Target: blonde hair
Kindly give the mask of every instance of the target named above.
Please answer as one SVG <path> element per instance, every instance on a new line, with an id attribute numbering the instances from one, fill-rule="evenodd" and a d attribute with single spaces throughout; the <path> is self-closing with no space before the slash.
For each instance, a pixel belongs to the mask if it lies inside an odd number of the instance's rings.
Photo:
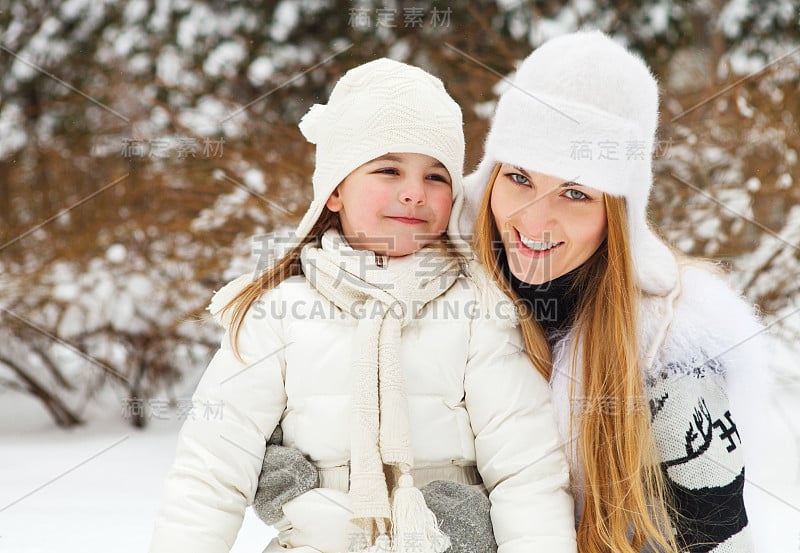
<path id="1" fill-rule="evenodd" d="M 583 511 L 578 526 L 578 550 L 582 553 L 638 553 L 646 543 L 672 553 L 678 550 L 670 525 L 669 500 L 652 433 L 649 410 L 644 398 L 644 384 L 639 362 L 636 319 L 640 291 L 635 282 L 628 235 L 625 198 L 604 195 L 609 230 L 606 240 L 578 271 L 572 290 L 582 291 L 573 326 L 574 344 L 580 344 L 582 375 L 574 375 L 577 365 L 573 347 L 571 369 L 574 383 L 576 376 L 583 382 L 580 399 L 570 390 L 570 427 L 579 432 L 575 438 L 577 455 L 584 476 Z M 500 266 L 503 244 L 490 207 L 492 190 L 500 168 L 498 164 L 491 176 L 482 202 L 473 240 L 476 254 L 501 288 L 520 305 L 519 296 L 511 287 Z M 552 354 L 542 325 L 532 317 L 521 314 L 521 327 L 527 353 L 538 372 L 549 382 L 552 371 Z M 578 410 L 575 405 L 589 407 Z"/>
<path id="2" fill-rule="evenodd" d="M 247 312 L 263 293 L 276 287 L 288 278 L 303 274 L 300 255 L 304 246 L 319 239 L 327 230 L 334 228 L 340 228 L 338 215 L 324 206 L 322 213 L 305 238 L 259 277 L 249 283 L 229 302 L 221 310 L 221 314 L 231 311 L 230 335 L 234 353 L 239 360 L 243 362 L 238 346 L 239 342 L 238 338 Z"/>
<path id="3" fill-rule="evenodd" d="M 238 348 L 238 338 L 246 315 L 249 310 L 262 294 L 276 287 L 289 277 L 303 275 L 302 265 L 300 257 L 303 247 L 313 242 L 319 242 L 320 238 L 327 230 L 335 228 L 341 232 L 340 220 L 338 214 L 324 207 L 319 219 L 312 227 L 307 236 L 274 265 L 260 276 L 249 283 L 229 302 L 221 310 L 221 315 L 232 310 L 230 327 L 231 339 L 234 353 L 239 360 L 243 361 Z M 437 248 L 442 255 L 458 259 L 462 268 L 466 261 L 446 233 L 437 241 L 432 246 Z"/>

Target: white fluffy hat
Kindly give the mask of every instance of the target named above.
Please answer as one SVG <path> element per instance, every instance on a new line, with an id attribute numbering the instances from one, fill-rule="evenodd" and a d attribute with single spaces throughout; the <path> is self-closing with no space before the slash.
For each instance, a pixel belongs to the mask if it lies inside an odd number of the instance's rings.
<path id="1" fill-rule="evenodd" d="M 678 268 L 673 252 L 650 229 L 647 222 L 647 203 L 653 180 L 652 164 L 658 116 L 658 84 L 644 61 L 599 31 L 571 33 L 552 39 L 538 48 L 522 62 L 510 87 L 500 96 L 485 146 L 484 157 L 476 171 L 465 179 L 467 205 L 460 222 L 462 231 L 471 230 L 495 164 L 502 162 L 589 186 L 608 194 L 626 197 L 633 260 L 639 285 L 647 294 L 666 295 L 677 283 Z"/>
<path id="2" fill-rule="evenodd" d="M 385 58 L 381 58 L 356 67 L 345 73 L 335 85 L 327 104 L 314 104 L 300 121 L 299 128 L 308 141 L 316 145 L 316 162 L 313 177 L 313 200 L 295 232 L 299 240 L 305 238 L 321 214 L 330 195 L 349 173 L 371 160 L 391 152 L 424 154 L 435 158 L 445 166 L 451 177 L 453 202 L 448 234 L 460 251 L 467 252 L 468 246 L 455 231 L 463 205 L 463 168 L 465 147 L 461 109 L 446 91 L 441 81 L 420 68 Z"/>

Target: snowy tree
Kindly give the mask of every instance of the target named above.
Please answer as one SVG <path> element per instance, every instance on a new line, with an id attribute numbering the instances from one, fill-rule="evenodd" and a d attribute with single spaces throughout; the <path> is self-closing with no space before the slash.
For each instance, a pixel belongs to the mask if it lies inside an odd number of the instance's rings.
<path id="1" fill-rule="evenodd" d="M 548 38 L 580 28 L 599 28 L 644 55 L 662 85 L 662 113 L 652 214 L 668 239 L 684 251 L 729 263 L 736 284 L 775 321 L 798 299 L 798 203 L 797 172 L 800 54 L 799 2 L 755 0 L 609 2 L 605 0 L 441 2 L 302 0 L 212 2 L 196 0 L 33 0 L 26 2 L 0 0 L 0 310 L 0 387 L 36 396 L 59 425 L 78 424 L 109 389 L 119 403 L 157 398 L 177 401 L 177 390 L 196 380 L 221 334 L 211 322 L 195 322 L 213 293 L 228 279 L 254 269 L 252 237 L 296 223 L 310 198 L 313 151 L 295 127 L 311 103 L 324 102 L 334 82 L 346 69 L 382 55 L 416 64 L 440 76 L 465 111 L 468 171 L 477 163 L 496 97 L 519 61 Z M 131 421 L 144 426 L 147 414 L 137 410 Z"/>

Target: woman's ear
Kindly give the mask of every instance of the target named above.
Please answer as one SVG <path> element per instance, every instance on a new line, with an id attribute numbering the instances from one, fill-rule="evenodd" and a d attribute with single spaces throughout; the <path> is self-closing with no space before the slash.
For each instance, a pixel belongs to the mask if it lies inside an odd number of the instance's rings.
<path id="1" fill-rule="evenodd" d="M 330 211 L 335 212 L 339 212 L 343 207 L 343 203 L 340 194 L 338 186 L 330 196 L 326 202 L 326 206 Z"/>

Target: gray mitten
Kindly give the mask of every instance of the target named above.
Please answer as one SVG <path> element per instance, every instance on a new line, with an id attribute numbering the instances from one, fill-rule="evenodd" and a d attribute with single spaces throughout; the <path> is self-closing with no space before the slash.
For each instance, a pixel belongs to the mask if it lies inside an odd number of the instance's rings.
<path id="1" fill-rule="evenodd" d="M 282 509 L 284 504 L 310 490 L 319 487 L 319 476 L 317 468 L 297 449 L 279 445 L 282 441 L 282 431 L 279 425 L 268 442 L 253 506 L 258 517 L 272 527 L 285 516 Z"/>
<path id="2" fill-rule="evenodd" d="M 445 480 L 436 480 L 422 487 L 421 491 L 429 508 L 435 514 L 441 530 L 450 538 L 451 546 L 444 553 L 495 553 L 497 549 L 490 517 L 490 501 L 486 494 L 478 487 Z"/>

